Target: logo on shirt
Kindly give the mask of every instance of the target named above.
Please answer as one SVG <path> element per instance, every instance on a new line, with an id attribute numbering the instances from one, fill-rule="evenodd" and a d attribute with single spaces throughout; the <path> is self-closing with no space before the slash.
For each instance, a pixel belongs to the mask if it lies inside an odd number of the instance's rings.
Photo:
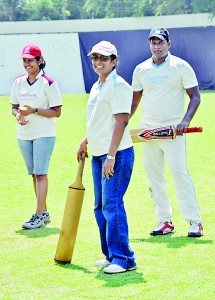
<path id="1" fill-rule="evenodd" d="M 18 97 L 27 98 L 33 99 L 37 99 L 39 97 L 35 94 L 26 93 L 22 92 L 24 93 L 21 92 L 19 94 L 18 92 Z"/>
<path id="2" fill-rule="evenodd" d="M 165 83 L 169 78 L 169 76 L 167 75 L 161 75 L 157 76 L 146 76 L 145 79 L 146 82 L 155 85 L 153 84 L 158 84 L 160 85 Z"/>

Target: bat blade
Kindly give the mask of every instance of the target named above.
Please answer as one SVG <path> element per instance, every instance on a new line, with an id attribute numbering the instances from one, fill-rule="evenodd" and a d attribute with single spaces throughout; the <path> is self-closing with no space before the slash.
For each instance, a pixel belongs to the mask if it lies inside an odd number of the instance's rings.
<path id="1" fill-rule="evenodd" d="M 60 233 L 56 252 L 54 260 L 57 263 L 62 264 L 66 264 L 71 262 L 75 245 L 78 228 L 81 212 L 84 195 L 85 189 L 82 183 L 82 179 L 84 164 L 84 162 L 80 161 L 79 162 L 78 170 L 77 174 L 76 179 L 69 187 L 65 206 L 63 218 Z"/>
<path id="2" fill-rule="evenodd" d="M 152 129 L 146 129 L 142 128 L 136 129 L 131 129 L 130 132 L 133 144 L 134 143 L 151 141 L 149 140 L 171 139 L 175 139 L 176 137 L 176 131 L 174 126 L 165 126 L 167 127 L 163 127 Z M 204 131 L 202 127 L 189 127 L 191 128 L 187 128 L 185 133 L 200 132 Z"/>

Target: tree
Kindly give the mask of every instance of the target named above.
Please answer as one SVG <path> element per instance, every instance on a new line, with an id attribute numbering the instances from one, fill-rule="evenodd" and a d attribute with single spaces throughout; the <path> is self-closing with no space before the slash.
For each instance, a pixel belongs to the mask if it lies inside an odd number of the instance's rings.
<path id="1" fill-rule="evenodd" d="M 22 21 L 45 20 L 85 19 L 102 18 L 138 17 L 145 16 L 154 16 L 199 13 L 210 13 L 212 17 L 215 16 L 215 0 L 138 0 L 0 0 L 0 21 Z"/>
<path id="2" fill-rule="evenodd" d="M 196 14 L 197 13 L 211 13 L 212 17 L 214 17 L 215 15 L 215 0 L 203 0 L 205 1 L 199 0 L 195 0 L 193 4 L 193 6 Z"/>
<path id="3" fill-rule="evenodd" d="M 164 0 L 166 1 L 159 0 L 158 3 L 158 4 L 155 10 L 155 15 L 167 15 L 184 14 L 188 14 L 192 13 L 193 9 L 193 0 L 176 0 L 178 1 L 172 0 Z"/>
<path id="4" fill-rule="evenodd" d="M 134 1 L 132 0 L 86 0 L 84 7 L 84 9 L 87 13 L 89 18 L 113 18 L 128 17 L 132 16 L 133 11 Z"/>
<path id="5" fill-rule="evenodd" d="M 130 0 L 117 0 L 113 1 L 109 0 L 110 1 L 106 1 L 106 5 L 105 10 L 106 14 L 105 17 L 108 18 L 113 18 L 128 17 L 132 16 L 133 12 L 134 1 Z"/>
<path id="6" fill-rule="evenodd" d="M 32 1 L 27 1 L 26 10 L 27 8 L 28 19 L 26 19 L 30 21 L 41 20 L 55 20 L 60 19 L 59 13 L 54 4 L 52 0 L 30 0 Z"/>
<path id="7" fill-rule="evenodd" d="M 158 0 L 137 0 L 135 4 L 134 3 L 133 11 L 133 15 L 137 17 L 146 16 L 154 16 L 155 14 L 155 12 L 154 12 L 157 6 L 158 2 Z"/>
<path id="8" fill-rule="evenodd" d="M 133 14 L 134 16 L 138 16 L 169 15 L 181 14 L 202 13 L 211 13 L 214 17 L 215 13 L 215 0 L 176 0 L 178 1 L 172 0 L 137 0 L 134 5 L 133 8 Z"/>
<path id="9" fill-rule="evenodd" d="M 85 4 L 84 5 L 84 9 L 88 15 L 90 19 L 97 18 L 104 18 L 105 16 L 105 11 L 104 6 L 106 5 L 106 1 L 104 0 L 86 0 Z"/>
<path id="10" fill-rule="evenodd" d="M 26 1 L 24 0 L 0 0 L 0 8 L 1 6 L 0 15 L 0 21 L 20 21 L 25 20 L 26 16 L 27 18 L 27 13 L 25 8 L 26 6 Z"/>
<path id="11" fill-rule="evenodd" d="M 68 13 L 67 14 L 66 18 L 69 19 L 84 19 L 88 18 L 88 14 L 87 13 L 84 9 L 84 5 L 86 0 L 75 0 L 71 1 L 67 1 L 66 9 Z"/>

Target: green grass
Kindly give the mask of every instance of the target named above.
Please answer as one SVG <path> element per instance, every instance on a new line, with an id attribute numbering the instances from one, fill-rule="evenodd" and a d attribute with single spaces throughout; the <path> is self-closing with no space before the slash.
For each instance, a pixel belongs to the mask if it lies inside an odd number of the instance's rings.
<path id="1" fill-rule="evenodd" d="M 0 123 L 1 133 L 0 156 L 0 273 L 0 299 L 183 299 L 214 299 L 215 294 L 214 267 L 214 212 L 215 186 L 214 163 L 215 159 L 214 142 L 214 128 L 215 92 L 202 92 L 202 103 L 191 125 L 204 127 L 203 133 L 187 134 L 188 160 L 189 170 L 194 181 L 199 203 L 201 207 L 204 224 L 204 236 L 199 239 L 191 239 L 186 237 L 189 226 L 180 214 L 176 198 L 172 179 L 168 167 L 166 173 L 168 179 L 169 193 L 174 212 L 173 219 L 176 230 L 175 234 L 162 237 L 150 237 L 149 232 L 156 224 L 152 202 L 148 192 L 148 186 L 142 162 L 141 144 L 135 144 L 136 157 L 132 179 L 125 197 L 125 203 L 129 224 L 130 244 L 135 253 L 138 267 L 136 271 L 115 275 L 104 275 L 102 270 L 93 266 L 94 261 L 102 258 L 97 225 L 94 218 L 93 209 L 94 198 L 91 172 L 90 159 L 86 160 L 83 182 L 86 189 L 79 228 L 72 263 L 68 265 L 58 265 L 53 262 L 57 245 L 68 187 L 74 180 L 77 169 L 76 152 L 80 141 L 85 134 L 85 112 L 87 95 L 63 95 L 63 104 L 62 115 L 57 121 L 57 141 L 50 165 L 48 202 L 48 206 L 53 222 L 43 229 L 33 230 L 22 230 L 20 225 L 31 216 L 35 208 L 35 200 L 30 176 L 28 176 L 16 142 L 15 134 L 17 125 L 15 118 L 11 114 L 11 108 L 9 104 L 9 97 L 0 97 Z M 130 128 L 138 128 L 141 112 L 140 106 L 130 123 Z"/>

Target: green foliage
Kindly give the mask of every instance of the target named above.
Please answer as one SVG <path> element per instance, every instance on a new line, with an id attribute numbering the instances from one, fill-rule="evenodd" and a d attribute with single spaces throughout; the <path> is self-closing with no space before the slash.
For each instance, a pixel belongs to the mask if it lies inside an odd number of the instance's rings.
<path id="1" fill-rule="evenodd" d="M 191 0 L 182 0 L 178 1 L 172 0 L 165 0 L 167 1 L 158 0 L 157 6 L 155 10 L 155 15 L 167 15 L 184 14 L 188 14 L 192 13 L 193 9 L 193 1 Z"/>
<path id="2" fill-rule="evenodd" d="M 97 0 L 86 0 L 84 8 L 85 8 L 90 18 L 105 18 L 128 17 L 132 16 L 133 1 L 129 0 L 117 0 L 113 1 Z"/>
<path id="3" fill-rule="evenodd" d="M 66 8 L 69 13 L 69 15 L 67 15 L 67 19 L 86 19 L 88 17 L 87 13 L 84 8 L 84 5 L 86 0 L 74 0 L 72 1 L 67 1 Z"/>
<path id="4" fill-rule="evenodd" d="M 87 0 L 85 1 L 84 10 L 85 8 L 87 15 L 88 13 L 89 18 L 104 18 L 105 14 L 105 9 L 106 1 L 104 0 Z"/>
<path id="5" fill-rule="evenodd" d="M 137 1 L 129 0 L 0 0 L 0 21 L 21 21 L 44 20 L 80 19 L 107 18 L 133 17 L 167 15 L 201 13 L 210 13 L 212 17 L 215 15 L 215 0 L 176 0 L 135 0 Z"/>
<path id="6" fill-rule="evenodd" d="M 155 14 L 155 8 L 156 10 L 158 0 L 137 0 L 133 6 L 134 16 L 138 17 L 145 16 L 154 16 Z"/>
<path id="7" fill-rule="evenodd" d="M 171 0 L 137 0 L 139 1 L 135 1 L 135 3 L 133 7 L 133 11 L 136 17 L 137 16 L 153 16 L 153 15 L 157 16 L 166 15 L 185 14 L 211 12 L 210 8 L 214 5 L 210 3 L 215 1 L 213 0 L 207 0 L 208 2 L 207 3 L 203 2 L 200 0 L 177 0 L 179 1 Z"/>
<path id="8" fill-rule="evenodd" d="M 193 3 L 194 11 L 197 13 L 201 12 L 202 13 L 206 13 L 210 12 L 214 17 L 215 13 L 215 0 L 203 0 L 205 1 L 199 0 L 195 0 Z"/>
<path id="9" fill-rule="evenodd" d="M 26 5 L 26 9 L 28 14 L 28 18 L 30 21 L 41 20 L 53 20 L 62 19 L 62 14 L 61 9 L 62 3 L 59 3 L 59 6 L 58 3 L 63 1 L 57 1 L 53 2 L 52 0 L 40 0 L 38 1 L 28 1 Z"/>
<path id="10" fill-rule="evenodd" d="M 28 16 L 26 10 L 26 6 L 25 8 L 26 1 L 24 0 L 0 0 L 0 21 L 17 21 L 26 20 Z"/>
<path id="11" fill-rule="evenodd" d="M 215 184 L 214 163 L 215 159 L 214 148 L 214 131 L 215 91 L 206 91 L 201 93 L 202 102 L 192 122 L 192 126 L 203 126 L 203 133 L 187 134 L 188 167 L 194 182 L 204 222 L 204 236 L 199 239 L 193 239 L 186 236 L 189 228 L 188 224 L 181 215 L 176 199 L 173 180 L 167 167 L 166 173 L 168 180 L 169 194 L 174 213 L 173 218 L 176 231 L 173 235 L 155 237 L 151 237 L 148 232 L 154 228 L 156 221 L 152 201 L 149 194 L 148 185 L 143 167 L 141 143 L 135 145 L 135 162 L 131 182 L 124 198 L 129 226 L 130 245 L 135 252 L 138 270 L 115 275 L 104 275 L 101 268 L 93 267 L 94 261 L 102 258 L 98 230 L 93 211 L 93 204 L 94 200 L 90 158 L 86 159 L 83 180 L 85 188 L 85 193 L 78 232 L 72 263 L 67 265 L 55 265 L 54 260 L 69 183 L 74 181 L 77 170 L 76 152 L 80 142 L 85 134 L 85 112 L 87 95 L 63 95 L 63 105 L 61 117 L 57 119 L 57 136 L 56 145 L 51 160 L 49 175 L 48 207 L 53 222 L 42 229 L 32 230 L 22 230 L 21 226 L 31 215 L 34 211 L 36 203 L 33 191 L 31 176 L 28 176 L 15 137 L 17 122 L 12 114 L 8 96 L 0 97 L 0 126 L 1 130 L 0 163 L 0 199 L 1 203 L 0 216 L 0 243 L 1 247 L 0 256 L 1 265 L 0 272 L 0 299 L 11 300 L 39 299 L 64 300 L 86 300 L 90 299 L 117 300 L 123 299 L 130 300 L 156 300 L 161 299 L 188 300 L 210 300 L 214 299 L 215 240 L 214 235 L 214 214 Z M 130 122 L 130 128 L 137 128 L 141 117 L 141 104 Z"/>

